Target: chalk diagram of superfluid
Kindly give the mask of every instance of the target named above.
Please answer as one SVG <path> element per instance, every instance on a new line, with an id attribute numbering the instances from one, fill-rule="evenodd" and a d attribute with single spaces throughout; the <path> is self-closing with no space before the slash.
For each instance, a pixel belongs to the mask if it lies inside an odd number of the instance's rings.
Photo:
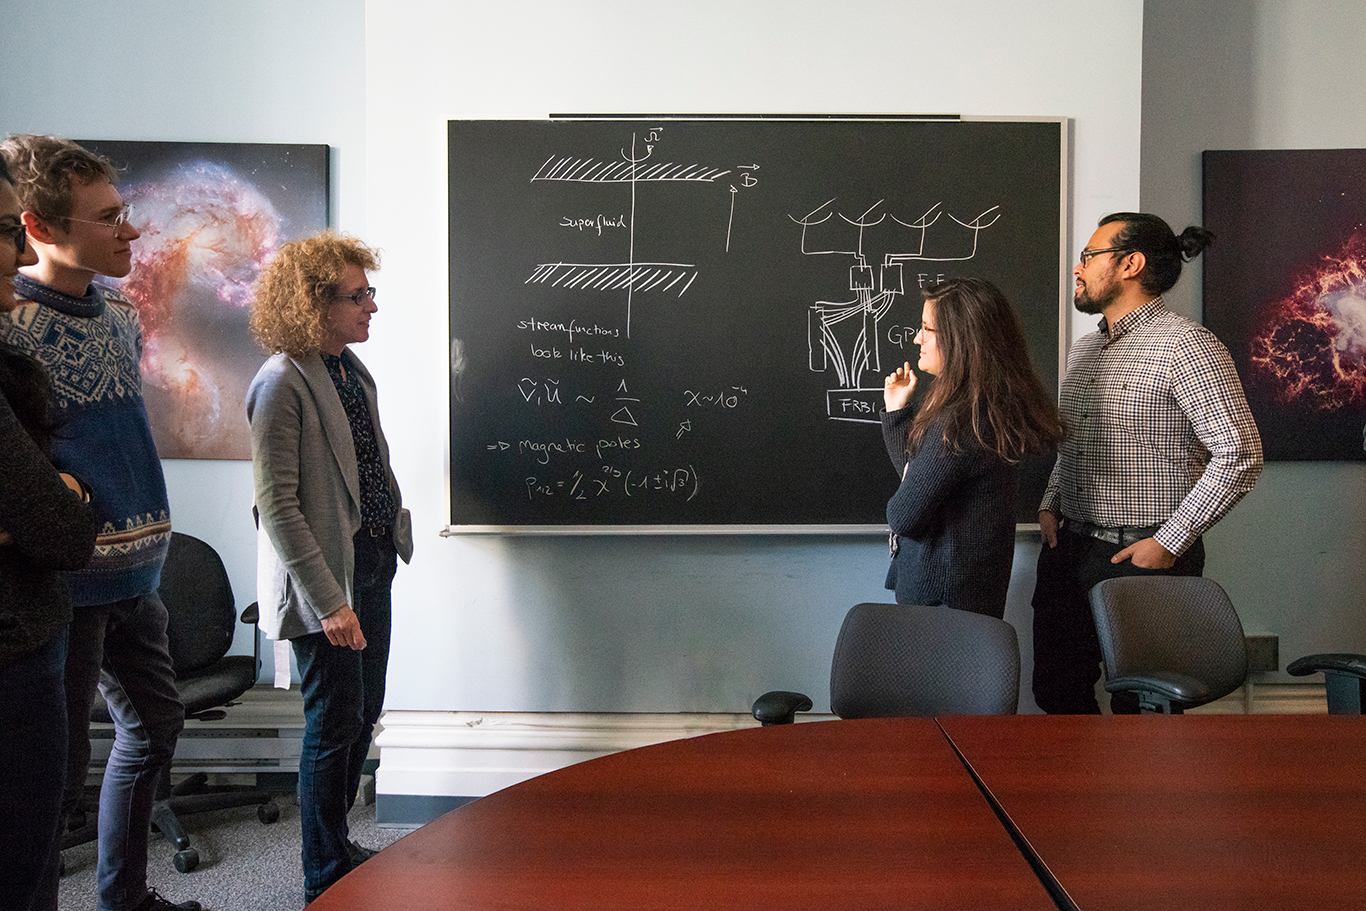
<path id="1" fill-rule="evenodd" d="M 630 202 L 626 225 L 628 236 L 627 260 L 622 262 L 553 262 L 538 264 L 524 283 L 590 291 L 624 291 L 626 298 L 625 335 L 629 337 L 634 296 L 638 293 L 669 293 L 680 299 L 698 276 L 698 268 L 695 263 L 637 261 L 635 257 L 635 232 L 637 212 L 637 185 L 644 183 L 683 183 L 712 184 L 729 175 L 732 171 L 698 164 L 648 163 L 664 129 L 660 127 L 647 132 L 642 140 L 633 132 L 630 150 L 620 149 L 618 160 L 551 155 L 531 179 L 532 183 L 547 181 L 593 184 L 621 184 L 630 186 Z"/>
<path id="2" fill-rule="evenodd" d="M 801 254 L 809 256 L 838 256 L 853 260 L 848 270 L 848 287 L 853 299 L 837 301 L 819 300 L 807 308 L 808 367 L 814 373 L 834 372 L 838 387 L 826 390 L 827 416 L 832 420 L 879 423 L 882 387 L 863 385 L 867 374 L 880 381 L 882 370 L 880 323 L 906 291 L 903 264 L 911 262 L 955 262 L 971 260 L 976 254 L 981 233 L 1001 218 L 1000 206 L 993 206 L 968 221 L 943 211 L 939 201 L 912 222 L 880 210 L 885 200 L 878 201 L 853 218 L 832 208 L 836 200 L 831 198 L 801 217 L 788 216 L 801 227 Z M 948 221 L 932 232 L 946 214 Z"/>

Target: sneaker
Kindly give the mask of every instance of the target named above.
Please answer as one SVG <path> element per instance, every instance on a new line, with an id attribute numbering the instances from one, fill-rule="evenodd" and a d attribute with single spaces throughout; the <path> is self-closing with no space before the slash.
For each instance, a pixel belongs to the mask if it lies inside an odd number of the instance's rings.
<path id="1" fill-rule="evenodd" d="M 347 842 L 350 857 L 353 867 L 357 866 L 367 860 L 376 855 L 378 851 L 363 847 L 353 840 Z"/>
<path id="2" fill-rule="evenodd" d="M 163 897 L 153 889 L 149 889 L 149 893 L 146 899 L 136 907 L 135 911 L 202 911 L 201 903 L 194 901 L 187 901 L 179 903 L 174 903 Z"/>

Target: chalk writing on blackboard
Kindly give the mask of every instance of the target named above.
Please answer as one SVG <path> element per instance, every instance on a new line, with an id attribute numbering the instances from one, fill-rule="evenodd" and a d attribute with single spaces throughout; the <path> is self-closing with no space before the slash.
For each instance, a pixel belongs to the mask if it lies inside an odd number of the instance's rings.
<path id="1" fill-rule="evenodd" d="M 695 263 L 636 261 L 635 252 L 637 208 L 636 184 L 670 182 L 711 184 L 730 174 L 731 170 L 697 163 L 649 162 L 664 131 L 663 126 L 650 129 L 643 138 L 633 131 L 629 150 L 620 148 L 617 159 L 607 160 L 594 157 L 550 155 L 531 178 L 531 182 L 574 182 L 590 184 L 627 183 L 630 187 L 629 215 L 562 216 L 559 226 L 580 230 L 593 229 L 601 236 L 604 229 L 625 228 L 628 234 L 628 258 L 626 262 L 586 263 L 549 262 L 538 264 L 525 283 L 550 285 L 559 288 L 604 291 L 625 291 L 626 301 L 625 335 L 629 338 L 634 293 L 669 292 L 681 298 L 699 275 Z M 731 200 L 725 247 L 729 251 L 737 188 L 731 184 Z M 740 166 L 742 186 L 754 186 L 756 165 Z"/>
<path id="2" fill-rule="evenodd" d="M 854 259 L 848 271 L 848 289 L 854 296 L 849 300 L 818 300 L 807 312 L 808 370 L 821 373 L 834 371 L 837 387 L 825 391 L 826 416 L 832 420 L 877 423 L 882 386 L 865 385 L 865 375 L 879 376 L 884 370 L 881 354 L 882 322 L 906 290 L 902 264 L 915 261 L 954 262 L 970 260 L 976 255 L 980 233 L 1001 218 L 1000 206 L 993 206 L 967 222 L 948 212 L 956 227 L 936 232 L 932 241 L 929 232 L 945 213 L 937 202 L 912 222 L 879 210 L 886 200 L 880 200 L 854 217 L 835 211 L 832 198 L 802 216 L 789 218 L 801 227 L 800 250 L 804 256 L 836 255 Z M 941 277 L 922 273 L 917 276 L 919 286 Z M 880 269 L 873 268 L 881 251 Z"/>
<path id="3" fill-rule="evenodd" d="M 987 276 L 1031 309 L 1031 357 L 1056 373 L 1062 183 L 1058 166 L 1063 132 L 1057 123 L 661 120 L 628 121 L 463 121 L 450 124 L 451 514 L 462 527 L 876 527 L 895 484 L 877 430 L 882 372 L 914 355 L 921 287 L 960 273 Z M 1024 522 L 1036 515 L 1036 488 L 1015 504 Z"/>

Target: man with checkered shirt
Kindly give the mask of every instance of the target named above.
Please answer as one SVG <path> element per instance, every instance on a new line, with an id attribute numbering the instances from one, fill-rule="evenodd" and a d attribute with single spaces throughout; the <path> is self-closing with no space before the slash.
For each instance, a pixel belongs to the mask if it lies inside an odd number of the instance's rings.
<path id="1" fill-rule="evenodd" d="M 1143 574 L 1202 575 L 1205 556 L 1202 538 L 1255 484 L 1263 464 L 1260 438 L 1228 350 L 1205 327 L 1165 309 L 1162 296 L 1178 280 L 1183 263 L 1203 251 L 1213 239 L 1212 232 L 1190 226 L 1177 237 L 1163 219 L 1143 213 L 1117 213 L 1103 217 L 1074 268 L 1076 309 L 1102 317 L 1097 331 L 1080 339 L 1071 350 L 1059 405 L 1069 429 L 1039 510 L 1042 541 L 1034 600 L 1034 696 L 1041 709 L 1051 714 L 1098 714 L 1095 686 L 1100 677 L 1101 654 L 1088 599 L 1089 588 L 1106 578 Z M 1111 698 L 1112 712 L 1136 712 L 1138 700 L 1129 693 Z"/>

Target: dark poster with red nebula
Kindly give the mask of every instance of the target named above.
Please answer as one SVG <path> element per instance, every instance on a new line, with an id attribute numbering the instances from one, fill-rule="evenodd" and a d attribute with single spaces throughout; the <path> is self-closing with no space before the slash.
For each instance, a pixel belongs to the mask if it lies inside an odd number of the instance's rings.
<path id="1" fill-rule="evenodd" d="M 1218 236 L 1204 256 L 1204 322 L 1228 347 L 1236 363 L 1269 460 L 1364 460 L 1363 430 L 1366 425 L 1366 150 L 1296 150 L 1288 151 L 1204 151 L 1203 224 Z"/>
<path id="2" fill-rule="evenodd" d="M 125 201 L 133 206 L 132 224 L 143 235 L 133 243 L 133 272 L 117 285 L 138 307 L 143 333 L 143 390 L 155 442 L 162 458 L 250 460 L 250 438 L 244 403 L 247 388 L 266 356 L 247 331 L 250 290 L 257 276 L 282 243 L 320 232 L 328 224 L 328 145 L 77 140 L 80 144 L 109 158 L 119 171 L 119 187 Z"/>

